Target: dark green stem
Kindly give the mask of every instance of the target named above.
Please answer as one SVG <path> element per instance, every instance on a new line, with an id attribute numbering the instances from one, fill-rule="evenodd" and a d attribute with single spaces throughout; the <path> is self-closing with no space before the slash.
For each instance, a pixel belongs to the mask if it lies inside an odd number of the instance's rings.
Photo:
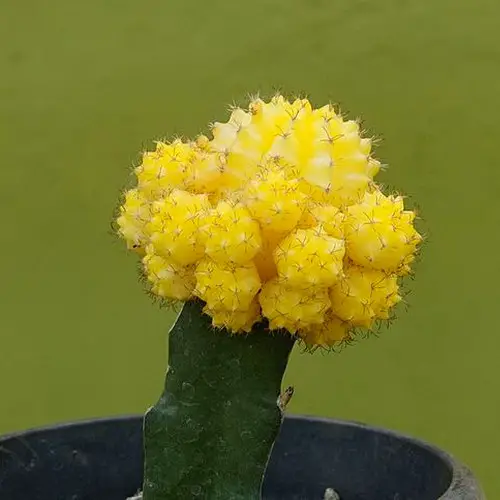
<path id="1" fill-rule="evenodd" d="M 283 416 L 277 404 L 283 376 L 295 339 L 283 332 L 269 333 L 265 323 L 258 323 L 249 335 L 231 335 L 226 331 L 217 331 L 212 328 L 210 318 L 202 313 L 203 303 L 199 301 L 189 301 L 185 305 L 169 335 L 169 364 L 164 391 L 159 401 L 145 416 L 145 467 L 143 491 L 144 500 L 169 500 L 195 498 L 217 500 L 259 500 L 262 479 L 273 444 L 279 431 Z"/>

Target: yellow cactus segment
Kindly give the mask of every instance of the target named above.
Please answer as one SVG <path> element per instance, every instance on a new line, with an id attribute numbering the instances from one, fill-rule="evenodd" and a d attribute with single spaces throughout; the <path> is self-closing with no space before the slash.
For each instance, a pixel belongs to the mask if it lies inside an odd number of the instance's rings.
<path id="1" fill-rule="evenodd" d="M 192 191 L 196 193 L 215 193 L 219 187 L 221 182 L 223 169 L 223 161 L 218 155 L 205 151 L 202 147 L 198 147 L 197 154 L 193 159 L 191 164 L 189 167 L 191 176 L 189 185 Z"/>
<path id="2" fill-rule="evenodd" d="M 194 266 L 184 267 L 179 265 L 160 256 L 154 254 L 154 248 L 150 244 L 147 248 L 146 256 L 143 259 L 144 269 L 148 279 L 152 285 L 152 292 L 161 297 L 169 299 L 180 300 L 188 300 L 192 295 L 195 285 Z"/>
<path id="3" fill-rule="evenodd" d="M 284 172 L 269 168 L 262 172 L 261 177 L 255 179 L 248 185 L 244 197 L 244 201 L 252 215 L 260 224 L 265 231 L 278 232 L 287 232 L 291 230 L 296 226 L 302 215 L 305 196 L 299 190 L 298 180 L 286 180 Z"/>
<path id="4" fill-rule="evenodd" d="M 207 221 L 206 228 L 206 254 L 215 261 L 224 263 L 233 262 L 237 264 L 244 264 L 252 260 L 260 249 L 262 244 L 259 224 L 252 218 L 248 210 L 241 204 L 233 204 L 222 200 L 213 211 Z"/>
<path id="5" fill-rule="evenodd" d="M 230 118 L 227 123 L 216 122 L 212 127 L 213 140 L 209 143 L 211 149 L 217 152 L 226 154 L 232 149 L 238 137 L 239 132 L 250 125 L 251 121 L 251 114 L 239 108 L 235 108 L 232 112 Z"/>
<path id="6" fill-rule="evenodd" d="M 239 333 L 250 332 L 254 324 L 261 319 L 260 308 L 258 301 L 254 299 L 248 308 L 240 310 L 211 309 L 207 306 L 204 307 L 204 312 L 212 317 L 212 325 L 221 328 L 226 328 L 233 333 Z"/>
<path id="7" fill-rule="evenodd" d="M 150 217 L 150 205 L 148 201 L 140 191 L 136 189 L 130 189 L 125 195 L 125 199 L 123 204 L 120 208 L 120 215 L 117 219 L 118 229 L 119 234 L 125 239 L 128 248 L 142 252 L 147 241 L 144 232 L 144 227 Z"/>
<path id="8" fill-rule="evenodd" d="M 278 329 L 283 328 L 295 334 L 299 329 L 318 324 L 323 322 L 325 313 L 330 306 L 330 301 L 327 289 L 323 288 L 313 288 L 306 290 L 291 287 L 287 282 L 275 278 L 269 282 L 265 283 L 259 295 L 259 301 L 262 308 L 263 315 L 269 320 L 269 325 L 271 329 Z"/>
<path id="9" fill-rule="evenodd" d="M 287 129 L 292 119 L 292 111 L 293 105 L 288 104 L 284 99 L 277 97 L 267 103 L 259 99 L 255 99 L 250 103 L 249 108 L 251 118 L 247 127 L 242 127 L 234 144 L 234 153 L 242 155 L 259 160 L 263 155 L 269 151 L 273 143 L 280 132 Z"/>
<path id="10" fill-rule="evenodd" d="M 383 271 L 355 266 L 348 266 L 344 269 L 345 277 L 330 289 L 330 297 L 334 314 L 343 320 L 355 326 L 370 327 L 376 319 L 387 319 L 389 315 L 389 310 L 402 299 L 398 294 L 397 274 L 388 275 Z"/>
<path id="11" fill-rule="evenodd" d="M 330 205 L 310 203 L 306 209 L 298 225 L 299 228 L 312 228 L 320 225 L 328 235 L 338 239 L 344 239 L 344 227 L 345 215 L 337 208 Z"/>
<path id="12" fill-rule="evenodd" d="M 153 215 L 146 227 L 156 254 L 160 255 L 181 265 L 193 264 L 204 255 L 204 249 L 201 229 L 211 206 L 206 195 L 197 195 L 184 191 L 175 189 L 168 197 L 154 203 L 153 208 Z"/>
<path id="13" fill-rule="evenodd" d="M 170 144 L 158 142 L 155 152 L 146 152 L 143 156 L 142 163 L 135 170 L 138 182 L 138 188 L 147 198 L 156 199 L 166 195 L 175 188 L 182 189 L 186 188 L 192 176 L 190 165 L 196 155 L 192 146 L 177 140 Z"/>
<path id="14" fill-rule="evenodd" d="M 284 239 L 277 247 L 274 253 L 274 257 L 280 278 L 291 286 L 301 288 L 308 288 L 312 286 L 329 287 L 341 277 L 345 252 L 344 241 L 330 236 L 321 228 L 297 229 Z"/>
<path id="15" fill-rule="evenodd" d="M 257 294 L 261 286 L 261 282 L 257 269 L 253 263 L 240 266 L 232 264 L 228 264 L 218 263 L 209 258 L 205 258 L 198 263 L 195 272 L 196 280 L 196 286 L 194 294 L 205 301 L 210 310 L 240 311 L 249 308 L 252 301 Z"/>
<path id="16" fill-rule="evenodd" d="M 413 212 L 404 210 L 403 199 L 399 196 L 391 196 L 387 197 L 377 190 L 371 193 L 366 193 L 361 203 L 348 207 L 344 226 L 345 230 L 347 253 L 348 257 L 357 264 L 371 268 L 397 272 L 405 272 L 408 257 L 415 252 L 422 238 L 412 224 L 415 216 Z"/>
<path id="17" fill-rule="evenodd" d="M 334 113 L 333 109 L 326 107 L 316 110 L 311 110 L 309 104 L 291 122 L 290 127 L 278 135 L 269 153 L 271 157 L 281 159 L 300 181 L 300 188 L 303 193 L 317 201 L 333 204 L 339 207 L 357 202 L 364 193 L 378 171 L 380 164 L 370 158 L 371 144 L 361 138 L 358 124 L 353 121 L 345 121 Z"/>
<path id="18" fill-rule="evenodd" d="M 245 138 L 248 144 L 248 136 L 253 136 L 258 143 L 261 139 L 262 131 L 257 130 L 251 125 L 252 117 L 251 113 L 245 111 L 239 108 L 237 108 L 232 111 L 230 119 L 227 123 L 215 123 L 212 128 L 213 139 L 210 143 L 210 149 L 217 154 L 223 172 L 220 181 L 220 189 L 237 190 L 255 173 L 261 155 L 259 148 L 251 147 L 244 148 Z"/>
<path id="19" fill-rule="evenodd" d="M 320 324 L 304 328 L 298 331 L 298 334 L 308 346 L 314 346 L 331 347 L 339 344 L 343 341 L 347 340 L 351 338 L 349 331 L 353 326 L 334 315 L 330 310 L 326 313 L 324 321 Z"/>

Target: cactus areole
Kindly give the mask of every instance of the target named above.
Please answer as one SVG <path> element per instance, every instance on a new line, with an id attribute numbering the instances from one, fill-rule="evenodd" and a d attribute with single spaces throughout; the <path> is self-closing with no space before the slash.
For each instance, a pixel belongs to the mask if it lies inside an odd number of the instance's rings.
<path id="1" fill-rule="evenodd" d="M 295 340 L 310 348 L 334 349 L 351 341 L 361 332 L 370 332 L 390 316 L 395 305 L 401 301 L 400 282 L 409 273 L 422 239 L 414 226 L 415 212 L 404 207 L 403 196 L 385 193 L 374 179 L 382 165 L 373 157 L 371 138 L 364 137 L 358 121 L 347 120 L 330 105 L 315 109 L 306 98 L 289 101 L 279 94 L 267 102 L 254 98 L 246 109 L 234 108 L 227 123 L 213 123 L 211 138 L 201 135 L 191 141 L 158 142 L 155 151 L 144 153 L 141 163 L 134 170 L 136 184 L 124 194 L 116 221 L 119 234 L 139 257 L 151 294 L 166 303 L 185 303 L 170 334 L 169 367 L 164 391 L 158 403 L 146 414 L 144 430 L 145 453 L 144 500 L 199 498 L 222 499 L 259 499 L 260 485 L 270 452 L 280 427 L 283 407 L 280 388 L 288 358 Z"/>

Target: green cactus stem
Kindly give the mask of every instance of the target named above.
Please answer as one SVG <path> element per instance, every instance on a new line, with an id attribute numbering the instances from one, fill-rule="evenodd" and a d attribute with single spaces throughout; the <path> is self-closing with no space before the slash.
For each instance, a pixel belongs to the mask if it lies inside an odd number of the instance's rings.
<path id="1" fill-rule="evenodd" d="M 205 498 L 213 500 L 256 500 L 261 498 L 261 484 L 270 453 L 283 419 L 282 409 L 278 405 L 282 380 L 295 339 L 285 332 L 268 332 L 266 322 L 258 323 L 248 335 L 231 335 L 226 331 L 216 331 L 211 325 L 211 318 L 202 313 L 203 302 L 196 300 L 186 302 L 169 335 L 169 364 L 164 391 L 156 405 L 146 413 L 144 428 L 145 464 L 143 491 L 143 500 L 169 500 L 193 498 Z"/>

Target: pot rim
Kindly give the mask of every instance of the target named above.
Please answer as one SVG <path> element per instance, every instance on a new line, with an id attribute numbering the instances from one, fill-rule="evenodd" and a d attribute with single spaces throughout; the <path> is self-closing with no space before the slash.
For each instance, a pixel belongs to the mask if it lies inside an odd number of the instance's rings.
<path id="1" fill-rule="evenodd" d="M 314 422 L 322 424 L 336 424 L 341 426 L 366 430 L 390 436 L 425 449 L 441 458 L 451 470 L 452 476 L 448 490 L 437 500 L 452 500 L 457 492 L 469 494 L 466 498 L 486 500 L 483 491 L 468 466 L 462 463 L 451 454 L 432 444 L 420 439 L 389 429 L 357 421 L 338 419 L 328 417 L 303 414 L 286 414 L 284 419 L 289 420 Z M 94 423 L 109 423 L 125 421 L 132 419 L 144 419 L 144 414 L 127 414 L 123 415 L 94 417 L 62 422 L 29 428 L 23 431 L 17 431 L 0 436 L 0 443 L 12 438 L 24 437 L 54 430 L 88 425 Z"/>

